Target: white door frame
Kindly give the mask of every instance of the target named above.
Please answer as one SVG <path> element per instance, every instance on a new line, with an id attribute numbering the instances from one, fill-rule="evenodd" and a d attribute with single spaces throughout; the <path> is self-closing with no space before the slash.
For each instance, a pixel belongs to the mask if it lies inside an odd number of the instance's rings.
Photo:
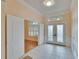
<path id="1" fill-rule="evenodd" d="M 47 24 L 50 25 L 57 25 L 55 26 L 59 25 L 63 25 L 64 29 L 63 27 L 63 32 L 64 36 L 63 34 L 63 40 L 64 42 L 63 43 L 57 42 L 57 37 L 56 40 L 52 42 L 48 41 L 47 42 L 47 43 L 51 43 L 61 45 L 66 45 L 66 38 L 65 31 L 66 33 L 65 28 L 65 24 L 63 23 L 58 23 L 56 24 Z"/>

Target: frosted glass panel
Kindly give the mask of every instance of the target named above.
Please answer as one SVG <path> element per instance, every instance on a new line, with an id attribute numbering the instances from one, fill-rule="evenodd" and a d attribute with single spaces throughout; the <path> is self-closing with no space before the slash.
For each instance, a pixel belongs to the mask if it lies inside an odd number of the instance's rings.
<path id="1" fill-rule="evenodd" d="M 63 25 L 57 25 L 57 42 L 63 42 Z"/>
<path id="2" fill-rule="evenodd" d="M 53 25 L 48 25 L 48 41 L 53 41 Z"/>

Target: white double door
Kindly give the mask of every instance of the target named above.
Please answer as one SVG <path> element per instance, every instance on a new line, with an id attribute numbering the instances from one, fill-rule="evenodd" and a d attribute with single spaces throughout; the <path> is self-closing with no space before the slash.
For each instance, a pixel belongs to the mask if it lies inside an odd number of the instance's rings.
<path id="1" fill-rule="evenodd" d="M 61 45 L 65 45 L 65 37 L 64 24 L 56 24 L 52 25 L 48 25 L 48 43 L 52 43 Z"/>

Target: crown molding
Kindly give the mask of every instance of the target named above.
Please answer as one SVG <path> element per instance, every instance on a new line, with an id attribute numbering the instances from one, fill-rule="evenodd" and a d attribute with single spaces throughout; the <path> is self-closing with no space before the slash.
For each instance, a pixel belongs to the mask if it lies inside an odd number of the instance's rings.
<path id="1" fill-rule="evenodd" d="M 18 2 L 32 10 L 38 14 L 42 16 L 43 14 L 36 9 L 34 8 L 26 2 L 23 0 L 17 0 L 17 2 Z"/>

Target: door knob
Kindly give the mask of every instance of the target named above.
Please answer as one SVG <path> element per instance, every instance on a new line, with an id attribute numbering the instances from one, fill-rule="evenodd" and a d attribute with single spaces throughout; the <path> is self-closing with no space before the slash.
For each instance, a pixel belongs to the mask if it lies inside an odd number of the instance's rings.
<path id="1" fill-rule="evenodd" d="M 57 36 L 57 34 L 52 35 L 55 36 Z"/>

